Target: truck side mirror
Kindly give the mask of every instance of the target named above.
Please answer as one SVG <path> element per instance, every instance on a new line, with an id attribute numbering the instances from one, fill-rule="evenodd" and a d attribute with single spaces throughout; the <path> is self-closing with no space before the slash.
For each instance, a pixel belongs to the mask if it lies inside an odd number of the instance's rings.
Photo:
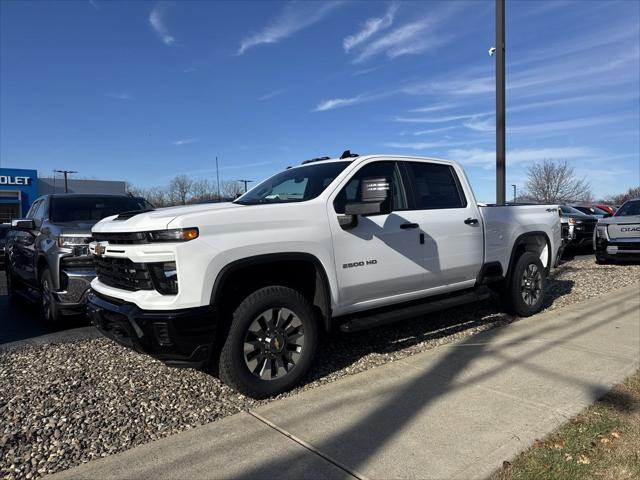
<path id="1" fill-rule="evenodd" d="M 25 230 L 30 231 L 36 229 L 35 221 L 32 219 L 16 219 L 11 221 L 11 228 L 15 230 Z"/>
<path id="2" fill-rule="evenodd" d="M 361 185 L 361 201 L 349 203 L 345 204 L 345 216 L 339 218 L 339 222 L 342 228 L 346 229 L 355 227 L 357 224 L 357 215 L 365 216 L 391 213 L 391 207 L 390 203 L 391 197 L 390 193 L 391 187 L 391 180 L 385 177 L 370 177 L 362 180 Z"/>
<path id="3" fill-rule="evenodd" d="M 383 177 L 371 177 L 362 179 L 361 186 L 361 202 L 350 203 L 345 206 L 345 213 L 348 215 L 364 215 L 387 214 L 391 212 L 390 203 L 390 198 L 391 182 L 389 178 Z"/>

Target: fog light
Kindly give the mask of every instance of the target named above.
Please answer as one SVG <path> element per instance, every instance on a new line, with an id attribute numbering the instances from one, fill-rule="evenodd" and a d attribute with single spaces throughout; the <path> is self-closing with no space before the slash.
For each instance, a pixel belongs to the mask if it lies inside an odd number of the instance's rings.
<path id="1" fill-rule="evenodd" d="M 174 262 L 158 262 L 156 263 L 150 263 L 149 265 L 154 286 L 158 292 L 162 294 L 173 295 L 178 294 L 178 287 L 176 263 Z"/>

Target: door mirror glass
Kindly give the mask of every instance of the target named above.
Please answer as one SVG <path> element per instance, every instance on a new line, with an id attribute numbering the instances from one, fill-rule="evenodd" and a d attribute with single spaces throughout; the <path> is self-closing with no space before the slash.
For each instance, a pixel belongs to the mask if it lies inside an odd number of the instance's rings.
<path id="1" fill-rule="evenodd" d="M 385 177 L 369 177 L 363 179 L 361 183 L 360 202 L 347 203 L 345 207 L 345 214 L 350 215 L 365 215 L 388 214 L 391 210 L 390 206 L 391 192 L 391 182 L 389 178 Z"/>
<path id="2" fill-rule="evenodd" d="M 19 230 L 33 230 L 36 228 L 34 219 L 14 219 L 16 220 L 12 220 L 11 225 L 12 229 Z"/>

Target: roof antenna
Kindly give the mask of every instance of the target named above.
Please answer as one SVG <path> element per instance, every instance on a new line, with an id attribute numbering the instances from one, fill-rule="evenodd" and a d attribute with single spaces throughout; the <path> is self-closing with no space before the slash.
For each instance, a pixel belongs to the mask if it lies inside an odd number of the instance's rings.
<path id="1" fill-rule="evenodd" d="M 357 154 L 352 154 L 350 150 L 345 150 L 340 157 L 340 159 L 354 158 L 360 156 Z"/>

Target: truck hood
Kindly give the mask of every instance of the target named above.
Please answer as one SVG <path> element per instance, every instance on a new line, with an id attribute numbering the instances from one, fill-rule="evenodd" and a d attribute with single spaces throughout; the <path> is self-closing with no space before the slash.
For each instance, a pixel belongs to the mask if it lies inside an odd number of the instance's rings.
<path id="1" fill-rule="evenodd" d="M 600 225 L 604 224 L 608 225 L 617 224 L 640 224 L 640 215 L 629 215 L 627 216 L 614 216 L 606 218 L 599 219 L 598 222 Z"/>
<path id="2" fill-rule="evenodd" d="M 56 226 L 59 227 L 59 234 L 64 235 L 90 236 L 92 228 L 96 222 L 90 221 L 75 221 L 73 222 L 64 222 L 56 223 Z"/>
<path id="3" fill-rule="evenodd" d="M 130 216 L 129 218 L 118 220 L 116 215 L 103 219 L 94 226 L 92 232 L 124 232 L 145 231 L 160 230 L 167 229 L 170 223 L 177 218 L 186 216 L 197 213 L 213 212 L 230 209 L 245 208 L 241 205 L 228 202 L 223 203 L 216 203 L 192 205 L 162 208 Z"/>

